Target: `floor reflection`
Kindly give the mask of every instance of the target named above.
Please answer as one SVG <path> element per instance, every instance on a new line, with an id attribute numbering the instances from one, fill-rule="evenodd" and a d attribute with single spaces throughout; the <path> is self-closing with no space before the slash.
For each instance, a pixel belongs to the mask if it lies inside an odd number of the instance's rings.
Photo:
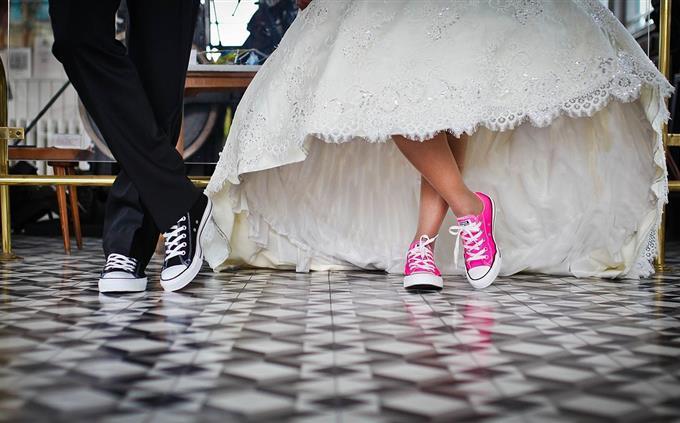
<path id="1" fill-rule="evenodd" d="M 235 421 L 343 421 L 388 422 L 485 420 L 490 421 L 672 421 L 680 419 L 680 272 L 670 273 L 645 281 L 582 280 L 524 275 L 502 279 L 485 291 L 475 291 L 460 277 L 445 278 L 445 289 L 437 292 L 405 292 L 398 277 L 374 272 L 328 272 L 304 274 L 255 270 L 214 274 L 205 268 L 197 283 L 184 293 L 164 293 L 155 282 L 145 294 L 100 295 L 95 288 L 101 261 L 98 241 L 87 240 L 85 250 L 70 257 L 60 254 L 59 239 L 17 238 L 17 249 L 25 260 L 3 265 L 0 315 L 0 421 L 108 421 L 112 422 Z M 156 260 L 148 273 L 156 276 L 160 266 Z M 678 257 L 679 246 L 671 246 L 670 257 Z"/>

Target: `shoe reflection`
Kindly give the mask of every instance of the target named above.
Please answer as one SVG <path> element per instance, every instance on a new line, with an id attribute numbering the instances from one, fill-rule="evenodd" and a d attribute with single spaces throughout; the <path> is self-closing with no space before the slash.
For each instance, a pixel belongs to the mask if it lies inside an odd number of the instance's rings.
<path id="1" fill-rule="evenodd" d="M 416 291 L 411 294 L 421 294 L 422 302 L 412 297 L 406 297 L 404 305 L 409 317 L 408 321 L 410 326 L 419 328 L 423 330 L 422 336 L 427 337 L 426 331 L 433 329 L 449 333 L 455 337 L 456 349 L 471 354 L 483 365 L 485 351 L 493 350 L 493 329 L 496 324 L 495 318 L 497 303 L 490 298 L 488 294 L 482 291 L 462 292 L 460 297 L 450 296 L 443 296 L 433 291 Z"/>
<path id="2" fill-rule="evenodd" d="M 490 348 L 493 344 L 492 333 L 492 329 L 495 323 L 494 314 L 494 308 L 492 303 L 475 298 L 467 297 L 467 300 L 463 306 L 462 314 L 465 327 L 469 330 L 476 332 L 476 340 L 469 346 L 473 347 L 475 352 L 483 351 Z"/>

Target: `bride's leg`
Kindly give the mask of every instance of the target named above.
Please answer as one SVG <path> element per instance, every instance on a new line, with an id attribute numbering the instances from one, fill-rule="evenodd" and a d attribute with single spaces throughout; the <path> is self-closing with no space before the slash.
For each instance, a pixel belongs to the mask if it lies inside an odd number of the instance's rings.
<path id="1" fill-rule="evenodd" d="M 461 137 L 457 138 L 453 135 L 447 132 L 446 135 L 447 141 L 455 159 L 459 170 L 462 175 L 464 172 L 464 163 L 466 148 L 468 140 L 467 135 L 461 135 Z"/>
<path id="2" fill-rule="evenodd" d="M 435 190 L 425 178 L 421 176 L 420 201 L 419 209 L 418 226 L 417 231 L 413 240 L 418 240 L 422 235 L 426 235 L 431 238 L 435 237 L 439 231 L 447 212 L 449 206 L 442 196 Z"/>
<path id="3" fill-rule="evenodd" d="M 400 136 L 394 136 L 395 143 L 400 150 L 421 174 L 421 182 L 419 216 L 417 233 L 407 252 L 404 274 L 404 288 L 423 287 L 443 288 L 441 273 L 434 262 L 434 238 L 439 231 L 449 207 L 459 216 L 466 216 L 470 214 L 479 214 L 483 208 L 480 199 L 465 186 L 453 152 L 455 150 L 462 165 L 464 150 L 463 140 L 452 139 L 450 145 L 446 134 L 442 133 L 424 142 L 411 141 Z"/>
<path id="4" fill-rule="evenodd" d="M 393 138 L 397 146 L 404 155 L 416 168 L 433 189 L 441 196 L 456 216 L 477 215 L 481 213 L 483 206 L 479 198 L 473 192 L 468 189 L 463 180 L 460 170 L 448 141 L 446 134 L 440 133 L 431 139 L 423 142 L 409 140 L 401 136 L 394 136 Z M 423 188 L 421 185 L 421 215 L 419 219 L 419 231 L 421 223 L 425 223 L 422 229 L 429 229 L 439 218 L 439 210 L 434 201 L 428 194 L 425 199 L 427 203 L 422 204 L 423 196 Z M 453 139 L 453 143 L 463 141 Z M 439 226 L 442 220 L 438 220 Z"/>
<path id="5" fill-rule="evenodd" d="M 445 217 L 449 206 L 445 200 L 432 186 L 425 178 L 421 176 L 420 200 L 418 226 L 414 239 L 416 240 L 422 235 L 427 235 L 432 238 L 437 235 Z M 459 138 L 455 138 L 452 134 L 446 133 L 446 138 L 460 172 L 462 175 L 463 171 L 466 144 L 467 146 L 467 136 L 464 135 Z"/>

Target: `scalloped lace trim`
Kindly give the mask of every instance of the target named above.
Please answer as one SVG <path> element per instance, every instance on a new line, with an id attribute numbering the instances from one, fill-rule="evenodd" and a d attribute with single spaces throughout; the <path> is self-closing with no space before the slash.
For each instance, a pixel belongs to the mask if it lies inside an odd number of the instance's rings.
<path id="1" fill-rule="evenodd" d="M 654 272 L 650 262 L 659 253 L 656 232 L 661 222 L 661 213 L 667 200 L 667 178 L 664 152 L 661 139 L 661 125 L 669 119 L 664 100 L 672 94 L 673 88 L 637 46 L 610 12 L 595 1 L 585 0 L 577 2 L 597 23 L 609 39 L 616 52 L 615 57 L 593 57 L 589 68 L 595 71 L 580 84 L 573 84 L 573 96 L 564 102 L 564 97 L 550 95 L 551 89 L 549 85 L 544 86 L 545 98 L 555 98 L 554 103 L 519 102 L 503 105 L 475 101 L 474 93 L 447 86 L 446 95 L 474 105 L 474 109 L 462 114 L 463 119 L 448 125 L 437 109 L 425 114 L 416 106 L 417 115 L 426 117 L 415 122 L 380 122 L 372 127 L 359 130 L 347 128 L 314 128 L 315 120 L 308 120 L 311 111 L 317 109 L 333 113 L 338 104 L 316 104 L 313 97 L 289 99 L 291 117 L 287 127 L 273 124 L 259 111 L 252 108 L 254 98 L 246 93 L 243 99 L 243 124 L 233 130 L 206 191 L 210 195 L 219 192 L 227 181 L 238 185 L 242 174 L 276 167 L 304 160 L 310 135 L 331 144 L 359 140 L 374 142 L 387 142 L 395 133 L 416 141 L 424 141 L 443 131 L 459 136 L 464 133 L 472 134 L 481 127 L 494 131 L 509 131 L 525 123 L 544 128 L 561 116 L 576 118 L 589 117 L 606 107 L 611 101 L 630 102 L 642 97 L 646 107 L 649 121 L 657 135 L 653 160 L 660 173 L 651 188 L 657 198 L 657 219 L 643 245 L 639 246 L 640 256 L 634 266 L 626 272 L 629 277 L 648 276 Z M 269 60 L 271 66 L 263 68 L 255 84 L 259 88 L 267 88 L 260 83 L 270 78 L 277 65 L 284 67 L 281 71 L 296 75 L 290 82 L 289 92 L 297 93 L 302 80 L 297 69 L 288 69 L 284 60 L 288 52 L 285 47 L 279 49 Z M 356 110 L 374 110 L 378 115 L 389 116 L 391 111 L 383 108 L 391 104 L 383 93 L 370 93 L 358 91 Z M 406 92 L 418 92 L 412 88 Z M 256 128 L 267 128 L 264 132 Z"/>

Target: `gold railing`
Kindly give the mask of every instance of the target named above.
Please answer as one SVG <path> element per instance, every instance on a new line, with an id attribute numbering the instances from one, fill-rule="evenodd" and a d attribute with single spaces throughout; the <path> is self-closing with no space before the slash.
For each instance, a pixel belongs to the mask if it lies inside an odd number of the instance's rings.
<path id="1" fill-rule="evenodd" d="M 9 159 L 8 144 L 10 139 L 23 139 L 23 128 L 7 128 L 8 114 L 8 90 L 4 65 L 0 58 L 0 227 L 2 231 L 2 250 L 0 253 L 0 260 L 12 260 L 18 258 L 12 253 L 11 242 L 11 231 L 9 186 L 3 183 L 2 180 L 9 175 Z"/>
<path id="2" fill-rule="evenodd" d="M 661 0 L 660 9 L 659 36 L 659 70 L 665 77 L 670 79 L 670 46 L 671 0 Z M 658 234 L 658 255 L 655 263 L 657 270 L 663 271 L 665 268 L 665 241 L 666 235 L 665 228 L 666 218 L 665 207 L 661 223 Z M 668 129 L 665 123 L 662 128 L 662 137 L 666 154 L 668 154 L 667 149 L 672 146 L 680 146 L 680 134 L 669 134 Z M 669 183 L 669 191 L 680 191 L 680 181 L 672 179 Z"/>

